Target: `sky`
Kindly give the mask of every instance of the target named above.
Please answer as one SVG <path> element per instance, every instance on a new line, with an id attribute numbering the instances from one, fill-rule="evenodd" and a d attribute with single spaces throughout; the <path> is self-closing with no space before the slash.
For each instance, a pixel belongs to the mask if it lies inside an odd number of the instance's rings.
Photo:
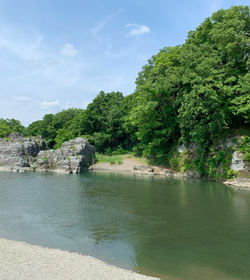
<path id="1" fill-rule="evenodd" d="M 0 0 L 0 118 L 14 118 L 20 120 L 23 125 L 28 126 L 31 122 L 41 119 L 45 114 L 56 113 L 64 109 L 73 108 L 84 108 L 102 91 L 106 92 L 119 91 L 126 95 L 132 94 L 135 89 L 135 81 L 142 67 L 152 55 L 156 55 L 161 48 L 183 44 L 189 31 L 194 30 L 208 17 L 214 12 L 220 9 L 226 9 L 234 5 L 249 5 L 249 0 L 234 1 L 230 0 L 170 0 L 115 0 L 95 0 L 89 1 L 77 0 Z"/>

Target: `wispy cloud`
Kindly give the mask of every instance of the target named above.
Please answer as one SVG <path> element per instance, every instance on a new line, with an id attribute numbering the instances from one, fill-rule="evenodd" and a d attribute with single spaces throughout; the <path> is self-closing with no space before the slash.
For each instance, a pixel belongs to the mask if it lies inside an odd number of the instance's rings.
<path id="1" fill-rule="evenodd" d="M 120 8 L 118 11 L 111 15 L 106 16 L 105 18 L 94 27 L 91 29 L 92 35 L 93 33 L 96 37 L 97 35 L 110 20 L 116 16 L 121 13 L 122 10 Z"/>
<path id="2" fill-rule="evenodd" d="M 150 31 L 149 27 L 148 27 L 144 25 L 134 24 L 128 24 L 124 27 L 134 27 L 127 36 L 129 37 L 134 36 L 141 35 L 146 33 L 150 33 Z"/>
<path id="3" fill-rule="evenodd" d="M 55 107 L 60 107 L 59 102 L 60 101 L 57 100 L 53 101 L 45 101 L 40 104 L 40 108 L 43 109 L 49 109 Z"/>
<path id="4" fill-rule="evenodd" d="M 79 52 L 73 45 L 66 43 L 65 45 L 61 47 L 60 54 L 67 56 L 72 56 L 72 57 L 77 55 Z"/>
<path id="5" fill-rule="evenodd" d="M 14 100 L 27 102 L 28 101 L 32 101 L 32 99 L 26 96 L 13 96 L 12 99 Z"/>

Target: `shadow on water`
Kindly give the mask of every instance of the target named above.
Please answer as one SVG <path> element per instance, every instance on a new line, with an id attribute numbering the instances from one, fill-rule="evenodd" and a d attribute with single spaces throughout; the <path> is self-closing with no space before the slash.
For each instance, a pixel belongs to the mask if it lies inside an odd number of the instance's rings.
<path id="1" fill-rule="evenodd" d="M 168 178 L 157 176 L 134 175 L 130 173 L 115 173 L 98 171 L 85 173 L 77 176 L 72 175 L 29 173 L 25 174 L 5 173 L 0 173 L 0 236 L 6 238 L 20 240 L 33 244 L 90 254 L 109 263 L 145 274 L 159 277 L 163 279 L 250 279 L 249 265 L 250 253 L 250 192 L 242 191 L 237 191 L 221 184 L 196 180 L 188 180 Z"/>

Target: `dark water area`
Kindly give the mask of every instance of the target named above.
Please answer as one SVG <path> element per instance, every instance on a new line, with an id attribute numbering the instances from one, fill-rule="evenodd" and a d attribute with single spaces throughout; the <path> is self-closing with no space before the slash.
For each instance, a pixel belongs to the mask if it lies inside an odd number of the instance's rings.
<path id="1" fill-rule="evenodd" d="M 188 180 L 168 178 L 159 176 L 151 177 L 135 175 L 127 173 L 90 172 L 79 175 L 70 175 L 43 173 L 22 173 L 0 172 L 0 237 L 16 240 L 24 241 L 28 243 L 88 254 L 112 264 L 148 275 L 157 276 L 162 279 L 250 279 L 250 192 L 242 190 L 234 190 L 222 184 L 197 180 Z"/>

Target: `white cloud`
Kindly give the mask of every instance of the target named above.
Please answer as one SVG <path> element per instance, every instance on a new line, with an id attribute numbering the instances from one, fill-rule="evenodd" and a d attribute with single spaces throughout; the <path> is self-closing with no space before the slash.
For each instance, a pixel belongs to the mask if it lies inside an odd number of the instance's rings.
<path id="1" fill-rule="evenodd" d="M 128 24 L 124 27 L 134 27 L 128 35 L 127 35 L 128 37 L 140 35 L 147 33 L 150 33 L 150 31 L 149 27 L 145 26 L 146 25 L 132 24 Z"/>
<path id="2" fill-rule="evenodd" d="M 32 101 L 32 99 L 26 96 L 13 96 L 12 98 L 13 100 L 22 101 Z"/>
<path id="3" fill-rule="evenodd" d="M 59 104 L 58 100 L 54 100 L 56 101 L 45 101 L 41 103 L 40 108 L 43 109 L 49 109 L 54 107 L 58 107 L 59 105 Z"/>
<path id="4" fill-rule="evenodd" d="M 79 52 L 73 45 L 66 43 L 62 48 L 61 46 L 60 54 L 68 56 L 74 56 L 78 54 Z"/>

